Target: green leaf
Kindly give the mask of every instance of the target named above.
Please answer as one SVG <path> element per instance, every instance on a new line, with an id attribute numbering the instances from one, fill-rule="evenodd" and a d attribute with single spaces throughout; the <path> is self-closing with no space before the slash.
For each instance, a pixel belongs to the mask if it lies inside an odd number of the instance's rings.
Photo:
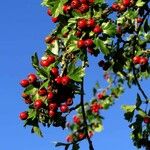
<path id="1" fill-rule="evenodd" d="M 57 1 L 52 9 L 52 10 L 53 17 L 57 17 L 60 15 L 58 14 L 63 14 L 63 9 L 62 9 L 64 4 L 69 0 L 57 0 Z"/>
<path id="2" fill-rule="evenodd" d="M 26 93 L 28 95 L 33 95 L 31 94 L 36 93 L 37 89 L 32 85 L 29 85 L 24 91 L 24 93 Z"/>
<path id="3" fill-rule="evenodd" d="M 138 109 L 138 114 L 143 118 L 148 115 L 141 109 Z"/>
<path id="4" fill-rule="evenodd" d="M 28 116 L 29 114 L 28 119 L 30 119 L 34 120 L 35 119 L 37 115 L 37 111 L 34 109 L 29 109 L 28 112 Z"/>
<path id="5" fill-rule="evenodd" d="M 142 0 L 138 0 L 136 3 L 136 6 L 141 7 L 146 3 Z"/>
<path id="6" fill-rule="evenodd" d="M 32 131 L 31 132 L 36 134 L 41 137 L 43 137 L 42 133 L 39 127 L 37 126 L 33 126 Z"/>
<path id="7" fill-rule="evenodd" d="M 101 48 L 100 49 L 104 55 L 108 55 L 109 54 L 109 50 L 102 40 L 101 40 L 98 38 L 94 40 L 94 42 L 97 48 Z"/>
<path id="8" fill-rule="evenodd" d="M 122 109 L 126 112 L 132 112 L 136 109 L 136 105 L 122 105 Z"/>
<path id="9" fill-rule="evenodd" d="M 82 82 L 82 78 L 84 77 L 85 73 L 85 68 L 81 67 L 76 67 L 74 63 L 71 63 L 68 68 L 68 76 L 73 80 L 77 82 Z"/>
<path id="10" fill-rule="evenodd" d="M 104 129 L 103 128 L 102 124 L 98 124 L 95 128 L 94 131 L 96 132 L 100 132 Z"/>
<path id="11" fill-rule="evenodd" d="M 116 32 L 116 25 L 114 23 L 108 22 L 106 23 L 102 23 L 102 25 L 103 33 L 104 33 L 110 36 L 115 36 Z"/>
<path id="12" fill-rule="evenodd" d="M 137 94 L 136 103 L 136 107 L 139 108 L 141 106 L 142 102 L 139 94 Z"/>
<path id="13" fill-rule="evenodd" d="M 56 39 L 53 44 L 53 48 L 51 48 L 51 52 L 56 55 L 58 55 L 59 49 L 58 41 Z"/>
<path id="14" fill-rule="evenodd" d="M 39 62 L 38 57 L 36 52 L 31 58 L 32 60 L 32 64 L 34 68 L 38 67 L 39 66 Z"/>

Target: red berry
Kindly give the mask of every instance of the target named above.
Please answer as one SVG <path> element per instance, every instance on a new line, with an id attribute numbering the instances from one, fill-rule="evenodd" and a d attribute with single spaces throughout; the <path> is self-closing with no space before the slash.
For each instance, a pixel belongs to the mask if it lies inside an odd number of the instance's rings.
<path id="1" fill-rule="evenodd" d="M 86 4 L 82 4 L 79 9 L 81 12 L 82 13 L 84 13 L 88 11 L 89 10 L 89 6 Z"/>
<path id="2" fill-rule="evenodd" d="M 56 103 L 51 103 L 48 105 L 49 109 L 50 110 L 54 110 L 52 111 L 57 110 L 58 107 Z"/>
<path id="3" fill-rule="evenodd" d="M 63 8 L 64 13 L 67 13 L 65 14 L 69 13 L 70 9 L 71 11 L 71 6 L 67 5 L 64 5 Z"/>
<path id="4" fill-rule="evenodd" d="M 61 104 L 60 106 L 60 110 L 63 114 L 64 113 L 68 112 L 69 108 L 68 108 L 67 104 Z"/>
<path id="5" fill-rule="evenodd" d="M 140 57 L 139 64 L 144 65 L 148 63 L 148 58 L 144 57 Z"/>
<path id="6" fill-rule="evenodd" d="M 62 85 L 66 86 L 67 85 L 70 83 L 70 78 L 67 76 L 63 76 L 61 80 Z"/>
<path id="7" fill-rule="evenodd" d="M 73 122 L 77 124 L 80 124 L 81 123 L 81 119 L 77 116 L 73 116 Z"/>
<path id="8" fill-rule="evenodd" d="M 134 64 L 139 64 L 140 62 L 140 56 L 134 56 L 132 60 Z"/>
<path id="9" fill-rule="evenodd" d="M 126 10 L 126 5 L 125 7 L 122 3 L 118 3 L 119 9 L 118 8 L 119 12 L 122 12 Z"/>
<path id="10" fill-rule="evenodd" d="M 143 18 L 138 17 L 137 19 L 137 23 L 142 23 L 143 22 Z"/>
<path id="11" fill-rule="evenodd" d="M 24 102 L 27 104 L 31 104 L 32 102 L 32 101 L 29 97 L 28 99 L 24 99 Z"/>
<path id="12" fill-rule="evenodd" d="M 78 32 L 77 30 L 75 34 L 77 37 L 81 37 L 82 36 L 82 32 L 78 30 Z"/>
<path id="13" fill-rule="evenodd" d="M 85 134 L 83 133 L 79 133 L 78 137 L 80 140 L 84 138 L 85 136 Z"/>
<path id="14" fill-rule="evenodd" d="M 55 62 L 55 57 L 53 55 L 49 55 L 48 54 L 47 59 L 49 62 L 51 64 Z"/>
<path id="15" fill-rule="evenodd" d="M 84 40 L 78 40 L 77 43 L 77 47 L 80 48 L 85 48 L 85 44 Z"/>
<path id="16" fill-rule="evenodd" d="M 117 3 L 113 3 L 111 8 L 112 8 L 113 11 L 118 11 L 119 9 L 119 5 Z"/>
<path id="17" fill-rule="evenodd" d="M 94 44 L 92 39 L 86 39 L 88 40 L 84 40 L 86 41 L 84 42 L 86 47 L 92 47 L 93 45 Z"/>
<path id="18" fill-rule="evenodd" d="M 48 101 L 49 100 L 51 100 L 55 97 L 54 96 L 53 92 L 49 92 L 47 96 Z"/>
<path id="19" fill-rule="evenodd" d="M 21 97 L 22 95 L 22 98 L 27 99 L 29 98 L 29 95 L 25 93 L 22 93 Z"/>
<path id="20" fill-rule="evenodd" d="M 57 84 L 61 84 L 62 82 L 62 77 L 59 76 L 55 78 L 55 81 Z"/>
<path id="21" fill-rule="evenodd" d="M 51 19 L 53 23 L 55 23 L 59 21 L 59 18 L 57 17 L 54 18 L 53 16 Z"/>
<path id="22" fill-rule="evenodd" d="M 42 88 L 38 90 L 38 94 L 41 96 L 43 96 L 47 95 L 47 90 L 44 88 Z"/>
<path id="23" fill-rule="evenodd" d="M 86 4 L 87 2 L 87 0 L 81 0 L 79 1 L 83 4 Z"/>
<path id="24" fill-rule="evenodd" d="M 22 81 L 21 79 L 20 85 L 23 87 L 27 87 L 29 85 L 29 81 L 27 79 L 23 79 Z"/>
<path id="25" fill-rule="evenodd" d="M 98 99 L 102 99 L 104 96 L 104 94 L 103 93 L 99 93 L 97 96 Z"/>
<path id="26" fill-rule="evenodd" d="M 87 20 L 85 19 L 80 19 L 79 21 L 78 19 L 77 26 L 78 28 L 82 30 L 86 28 L 87 26 Z"/>
<path id="27" fill-rule="evenodd" d="M 59 71 L 58 68 L 55 67 L 51 69 L 51 74 L 56 77 L 59 75 Z"/>
<path id="28" fill-rule="evenodd" d="M 31 84 L 35 82 L 36 82 L 37 78 L 38 77 L 34 74 L 29 74 L 28 77 L 29 84 L 30 82 Z"/>
<path id="29" fill-rule="evenodd" d="M 52 14 L 50 9 L 48 9 L 47 12 L 47 13 L 50 17 Z"/>
<path id="30" fill-rule="evenodd" d="M 74 10 L 75 9 L 79 8 L 80 4 L 79 0 L 74 0 L 71 2 L 71 6 Z"/>
<path id="31" fill-rule="evenodd" d="M 71 143 L 72 141 L 73 143 L 73 136 L 72 135 L 68 135 L 66 138 L 66 141 Z"/>
<path id="32" fill-rule="evenodd" d="M 87 27 L 91 28 L 95 27 L 95 21 L 92 17 L 91 19 L 88 19 L 87 22 Z"/>
<path id="33" fill-rule="evenodd" d="M 45 36 L 45 43 L 50 44 L 52 43 L 53 39 L 51 36 L 47 36 L 46 38 Z"/>
<path id="34" fill-rule="evenodd" d="M 40 63 L 41 66 L 43 67 L 47 67 L 51 64 L 50 63 L 48 59 L 48 57 L 42 57 Z"/>
<path id="35" fill-rule="evenodd" d="M 89 3 L 94 3 L 96 1 L 94 0 L 88 0 Z"/>
<path id="36" fill-rule="evenodd" d="M 36 100 L 34 102 L 34 107 L 35 109 L 39 109 L 43 107 L 43 101 L 40 99 Z"/>
<path id="37" fill-rule="evenodd" d="M 50 111 L 49 109 L 48 114 L 51 118 L 55 117 L 56 113 L 55 111 L 51 110 Z"/>
<path id="38" fill-rule="evenodd" d="M 73 98 L 67 98 L 66 103 L 69 107 L 70 106 L 73 104 Z"/>
<path id="39" fill-rule="evenodd" d="M 96 25 L 93 30 L 94 33 L 98 34 L 102 33 L 102 29 L 101 26 L 97 25 Z"/>
<path id="40" fill-rule="evenodd" d="M 20 119 L 22 120 L 26 120 L 28 117 L 28 112 L 21 112 L 19 116 Z"/>
<path id="41" fill-rule="evenodd" d="M 132 0 L 123 0 L 122 2 L 124 6 L 128 7 L 129 5 L 130 7 L 131 1 Z"/>
<path id="42" fill-rule="evenodd" d="M 145 124 L 149 124 L 150 122 L 150 118 L 148 117 L 144 117 L 143 120 Z"/>

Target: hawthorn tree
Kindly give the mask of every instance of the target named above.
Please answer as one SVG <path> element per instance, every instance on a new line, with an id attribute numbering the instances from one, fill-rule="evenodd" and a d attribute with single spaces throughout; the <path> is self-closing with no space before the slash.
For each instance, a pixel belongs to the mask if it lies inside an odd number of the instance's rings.
<path id="1" fill-rule="evenodd" d="M 96 131 L 101 131 L 103 118 L 100 113 L 101 110 L 107 110 L 115 103 L 115 99 L 125 92 L 124 85 L 128 85 L 129 89 L 135 84 L 138 88 L 136 100 L 134 105 L 123 105 L 122 108 L 124 111 L 124 118 L 129 122 L 129 126 L 131 129 L 131 136 L 134 145 L 138 148 L 143 147 L 148 150 L 150 149 L 150 142 L 149 138 L 150 132 L 150 113 L 149 106 L 150 100 L 146 93 L 141 86 L 141 80 L 148 79 L 150 75 L 149 57 L 150 51 L 149 47 L 150 39 L 150 26 L 149 22 L 150 8 L 149 9 L 150 0 L 116 0 L 111 6 L 103 0 L 43 0 L 42 5 L 48 8 L 47 14 L 51 17 L 52 22 L 56 23 L 56 29 L 45 38 L 45 42 L 47 47 L 42 58 L 39 59 L 36 52 L 32 57 L 32 64 L 36 71 L 36 74 L 32 73 L 29 74 L 26 79 L 21 80 L 20 84 L 24 89 L 22 96 L 26 104 L 28 104 L 28 110 L 20 113 L 20 119 L 24 121 L 24 126 L 28 125 L 32 127 L 32 132 L 42 136 L 42 133 L 39 127 L 39 123 L 46 127 L 50 127 L 50 126 L 66 128 L 70 130 L 70 134 L 66 138 L 66 143 L 57 142 L 56 146 L 64 146 L 65 150 L 72 146 L 72 150 L 78 150 L 79 148 L 80 141 L 87 140 L 89 144 L 89 150 L 94 150 L 91 138 Z M 96 57 L 102 56 L 105 58 L 95 64 L 102 68 L 104 72 L 104 78 L 109 85 L 100 92 L 99 91 L 99 83 L 97 83 L 93 89 L 93 98 L 86 102 L 84 96 L 86 92 L 84 83 L 85 71 L 87 67 L 93 67 L 95 66 L 90 66 L 89 55 Z M 67 117 L 72 111 L 76 111 L 72 122 L 68 122 Z M 74 103 L 74 99 L 80 96 L 79 104 Z"/>

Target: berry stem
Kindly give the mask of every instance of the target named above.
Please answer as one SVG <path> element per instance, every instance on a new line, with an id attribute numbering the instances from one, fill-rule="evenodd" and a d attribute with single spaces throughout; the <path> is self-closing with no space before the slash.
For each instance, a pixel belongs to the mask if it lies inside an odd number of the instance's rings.
<path id="1" fill-rule="evenodd" d="M 88 131 L 88 126 L 86 118 L 87 118 L 86 115 L 84 105 L 84 79 L 83 77 L 81 84 L 81 103 L 80 101 L 82 111 L 83 119 L 83 121 L 85 125 L 85 129 L 86 135 L 89 145 L 89 150 L 94 150 L 93 144 L 89 136 Z"/>

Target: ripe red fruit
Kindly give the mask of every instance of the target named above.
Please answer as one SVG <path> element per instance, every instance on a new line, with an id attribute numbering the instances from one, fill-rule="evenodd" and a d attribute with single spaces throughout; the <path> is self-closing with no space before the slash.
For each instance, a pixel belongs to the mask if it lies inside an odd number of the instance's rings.
<path id="1" fill-rule="evenodd" d="M 78 32 L 77 30 L 75 34 L 77 37 L 81 37 L 82 36 L 82 32 L 78 30 Z"/>
<path id="2" fill-rule="evenodd" d="M 148 58 L 144 57 L 140 57 L 139 64 L 144 65 L 148 63 Z"/>
<path id="3" fill-rule="evenodd" d="M 48 57 L 42 57 L 41 62 L 40 60 L 40 65 L 43 67 L 47 67 L 51 64 L 50 63 L 48 59 Z"/>
<path id="4" fill-rule="evenodd" d="M 118 3 L 119 9 L 118 8 L 119 12 L 122 12 L 126 10 L 126 5 L 125 7 L 122 3 Z"/>
<path id="5" fill-rule="evenodd" d="M 144 117 L 143 120 L 145 124 L 149 124 L 150 122 L 150 118 L 148 117 Z"/>
<path id="6" fill-rule="evenodd" d="M 29 98 L 29 95 L 25 93 L 22 93 L 21 97 L 22 95 L 22 98 L 27 99 Z"/>
<path id="7" fill-rule="evenodd" d="M 49 109 L 48 114 L 51 118 L 55 117 L 56 113 L 55 111 L 51 110 L 50 111 Z"/>
<path id="8" fill-rule="evenodd" d="M 85 19 L 80 19 L 79 21 L 78 19 L 77 26 L 78 28 L 82 30 L 86 28 L 87 26 L 87 20 Z"/>
<path id="9" fill-rule="evenodd" d="M 31 84 L 35 82 L 36 82 L 37 78 L 38 77 L 34 74 L 29 74 L 28 77 L 29 84 L 30 82 Z"/>
<path id="10" fill-rule="evenodd" d="M 80 48 L 85 48 L 85 44 L 84 40 L 78 40 L 77 43 L 77 47 Z"/>
<path id="11" fill-rule="evenodd" d="M 55 23 L 59 21 L 59 18 L 57 17 L 54 18 L 53 16 L 51 19 L 53 23 Z"/>
<path id="12" fill-rule="evenodd" d="M 48 106 L 49 110 L 54 110 L 52 111 L 57 110 L 58 107 L 56 103 L 50 103 Z"/>
<path id="13" fill-rule="evenodd" d="M 49 55 L 48 54 L 47 59 L 49 62 L 51 64 L 55 62 L 55 57 L 53 55 Z"/>
<path id="14" fill-rule="evenodd" d="M 98 34 L 102 33 L 102 27 L 98 25 L 96 25 L 93 30 L 94 33 Z"/>
<path id="15" fill-rule="evenodd" d="M 51 74 L 56 77 L 59 75 L 59 71 L 58 68 L 55 67 L 51 69 Z"/>
<path id="16" fill-rule="evenodd" d="M 85 136 L 85 134 L 83 133 L 79 133 L 78 137 L 80 140 L 84 138 Z"/>
<path id="17" fill-rule="evenodd" d="M 69 13 L 70 9 L 71 11 L 71 6 L 67 5 L 64 5 L 63 8 L 64 13 L 67 13 L 65 14 Z"/>
<path id="18" fill-rule="evenodd" d="M 95 27 L 95 20 L 92 18 L 91 18 L 87 20 L 87 27 L 91 28 Z"/>
<path id="19" fill-rule="evenodd" d="M 19 118 L 22 120 L 26 120 L 28 117 L 28 113 L 26 112 L 22 112 L 19 114 Z"/>
<path id="20" fill-rule="evenodd" d="M 92 39 L 86 39 L 88 40 L 84 40 L 86 41 L 84 42 L 86 47 L 92 47 L 93 45 L 94 44 Z"/>
<path id="21" fill-rule="evenodd" d="M 27 104 L 31 104 L 32 102 L 32 101 L 29 97 L 28 99 L 24 99 L 24 102 Z"/>
<path id="22" fill-rule="evenodd" d="M 20 85 L 23 87 L 27 87 L 29 85 L 29 81 L 27 79 L 23 79 L 22 81 L 21 79 Z"/>
<path id="23" fill-rule="evenodd" d="M 143 22 L 143 18 L 138 17 L 137 19 L 137 23 L 139 23 Z"/>
<path id="24" fill-rule="evenodd" d="M 96 102 L 91 105 L 91 109 L 93 113 L 98 113 L 98 112 L 100 108 L 98 103 Z"/>
<path id="25" fill-rule="evenodd" d="M 104 96 L 104 94 L 102 93 L 98 93 L 97 97 L 98 99 L 102 99 Z"/>
<path id="26" fill-rule="evenodd" d="M 70 83 L 70 78 L 67 76 L 63 76 L 61 80 L 62 85 L 66 86 L 67 85 Z"/>
<path id="27" fill-rule="evenodd" d="M 52 43 L 53 39 L 51 36 L 46 36 L 45 39 L 45 43 L 50 44 Z"/>
<path id="28" fill-rule="evenodd" d="M 60 107 L 60 111 L 63 113 L 68 112 L 69 108 L 68 108 L 67 104 L 61 104 Z"/>
<path id="29" fill-rule="evenodd" d="M 119 6 L 118 3 L 113 3 L 111 8 L 112 8 L 113 11 L 118 11 L 119 10 Z"/>
<path id="30" fill-rule="evenodd" d="M 87 0 L 81 0 L 79 1 L 83 4 L 86 4 L 87 2 Z"/>
<path id="31" fill-rule="evenodd" d="M 36 100 L 34 102 L 34 107 L 35 109 L 39 109 L 43 107 L 43 101 L 40 99 Z"/>
<path id="32" fill-rule="evenodd" d="M 66 141 L 71 143 L 72 141 L 73 143 L 73 136 L 72 135 L 68 135 L 66 138 Z"/>
<path id="33" fill-rule="evenodd" d="M 52 14 L 51 10 L 49 9 L 48 8 L 47 13 L 50 17 Z"/>
<path id="34" fill-rule="evenodd" d="M 94 0 L 88 0 L 89 3 L 94 3 L 96 1 Z"/>
<path id="35" fill-rule="evenodd" d="M 140 60 L 140 56 L 134 56 L 132 60 L 134 64 L 139 64 Z"/>
<path id="36" fill-rule="evenodd" d="M 79 8 L 80 4 L 79 0 L 74 0 L 71 2 L 71 6 L 74 10 L 75 9 Z"/>
<path id="37" fill-rule="evenodd" d="M 85 4 L 82 4 L 79 9 L 81 12 L 82 13 L 84 13 L 88 11 L 89 9 L 89 5 Z"/>
<path id="38" fill-rule="evenodd" d="M 70 106 L 73 104 L 73 98 L 67 98 L 66 103 L 69 107 Z"/>
<path id="39" fill-rule="evenodd" d="M 62 77 L 59 76 L 55 78 L 55 81 L 57 84 L 61 84 L 62 82 Z"/>
<path id="40" fill-rule="evenodd" d="M 47 96 L 48 101 L 49 100 L 51 100 L 55 97 L 54 96 L 53 92 L 49 92 Z"/>
<path id="41" fill-rule="evenodd" d="M 77 124 L 80 124 L 81 123 L 81 119 L 77 116 L 73 116 L 73 122 Z"/>
<path id="42" fill-rule="evenodd" d="M 130 7 L 131 1 L 132 0 L 123 0 L 122 2 L 124 6 L 128 7 L 129 5 Z"/>
<path id="43" fill-rule="evenodd" d="M 41 96 L 43 96 L 47 95 L 47 90 L 44 88 L 42 88 L 38 90 L 38 94 Z"/>

